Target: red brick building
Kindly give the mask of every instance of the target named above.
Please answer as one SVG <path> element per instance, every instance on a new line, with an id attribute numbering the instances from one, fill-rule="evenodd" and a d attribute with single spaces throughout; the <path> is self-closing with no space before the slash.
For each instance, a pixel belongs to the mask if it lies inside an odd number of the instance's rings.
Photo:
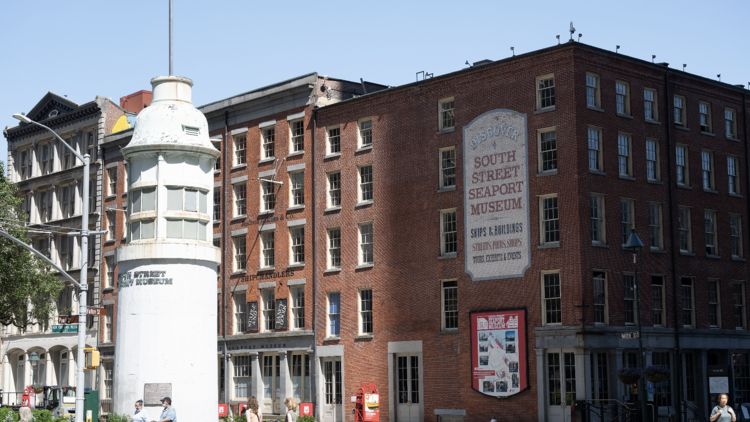
<path id="1" fill-rule="evenodd" d="M 639 277 L 645 363 L 669 367 L 670 378 L 654 385 L 655 411 L 708 414 L 713 404 L 705 374 L 709 365 L 726 366 L 734 387 L 730 403 L 750 402 L 750 367 L 746 301 L 748 229 L 747 90 L 578 43 L 569 43 L 494 62 L 484 61 L 457 72 L 339 102 L 315 110 L 314 124 L 316 346 L 322 389 L 317 403 L 323 420 L 349 420 L 359 384 L 375 382 L 379 388 L 381 420 L 569 420 L 571 402 L 576 399 L 635 400 L 637 391 L 617 380 L 616 369 L 636 365 L 638 340 L 621 340 L 621 333 L 636 331 L 635 275 L 624 247 L 632 228 L 644 243 Z M 490 398 L 525 376 L 523 365 L 497 369 L 496 380 L 472 389 L 472 375 L 486 347 L 472 329 L 472 312 L 526 309 L 525 330 L 529 387 L 504 399 Z M 476 190 L 488 159 L 514 161 L 525 152 L 528 168 L 522 163 L 513 188 L 497 182 L 497 191 L 520 194 L 510 200 L 485 202 L 498 218 L 518 218 L 522 226 L 487 228 L 496 235 L 523 232 L 515 241 L 490 245 L 470 240 L 487 232 L 469 232 L 465 224 L 484 212 L 471 201 L 486 195 Z M 501 264 L 493 264 L 498 276 L 471 278 L 479 263 L 527 258 L 529 267 L 514 275 L 506 275 Z M 483 148 L 519 145 L 512 152 L 472 158 L 468 167 L 463 159 L 484 141 Z M 487 118 L 523 123 L 480 127 Z M 499 167 L 488 180 L 502 181 L 511 171 Z M 484 248 L 510 248 L 513 254 L 476 253 Z M 619 408 L 610 401 L 608 411 Z"/>

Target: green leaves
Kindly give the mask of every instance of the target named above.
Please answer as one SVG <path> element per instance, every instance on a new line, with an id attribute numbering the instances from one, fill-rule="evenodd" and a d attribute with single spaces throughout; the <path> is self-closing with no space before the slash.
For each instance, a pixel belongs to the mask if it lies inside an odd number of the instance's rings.
<path id="1" fill-rule="evenodd" d="M 0 236 L 0 325 L 13 325 L 24 331 L 37 322 L 45 327 L 54 313 L 56 300 L 64 285 L 51 270 L 50 266 L 18 244 Z M 0 219 L 0 229 L 25 242 L 30 242 L 27 231 L 19 221 L 26 221 L 28 217 L 22 208 L 23 199 L 17 196 L 17 186 L 7 179 L 4 163 L 0 162 Z"/>

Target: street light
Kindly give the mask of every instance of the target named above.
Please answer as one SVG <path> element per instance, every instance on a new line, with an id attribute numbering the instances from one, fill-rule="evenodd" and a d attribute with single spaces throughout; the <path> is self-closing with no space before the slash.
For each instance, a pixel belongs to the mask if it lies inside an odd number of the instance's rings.
<path id="1" fill-rule="evenodd" d="M 58 135 L 55 131 L 48 127 L 32 120 L 21 114 L 14 114 L 13 117 L 24 123 L 36 125 L 50 132 L 60 141 L 62 145 L 73 153 L 79 159 L 83 162 L 84 166 L 83 172 L 82 203 L 81 254 L 80 277 L 80 283 L 76 283 L 79 290 L 78 348 L 77 353 L 77 370 L 75 416 L 75 422 L 83 422 L 84 404 L 84 393 L 85 379 L 84 375 L 85 359 L 84 351 L 86 331 L 85 327 L 87 311 L 87 292 L 88 286 L 87 281 L 88 237 L 90 233 L 88 229 L 89 219 L 89 184 L 90 158 L 89 154 L 81 155 Z"/>
<path id="2" fill-rule="evenodd" d="M 642 371 L 644 368 L 644 362 L 642 338 L 642 328 L 640 306 L 640 291 L 639 287 L 638 272 L 643 268 L 642 260 L 636 259 L 641 257 L 641 251 L 644 245 L 637 235 L 635 229 L 631 229 L 631 233 L 625 245 L 623 246 L 625 250 L 632 254 L 632 261 L 628 258 L 628 267 L 634 271 L 634 292 L 636 304 L 636 313 L 638 332 L 638 341 L 639 347 L 638 364 Z M 642 422 L 647 422 L 647 405 L 645 380 L 641 374 L 638 387 L 641 409 Z"/>
<path id="3" fill-rule="evenodd" d="M 36 352 L 32 352 L 29 357 L 29 361 L 32 367 L 32 377 L 31 384 L 34 384 L 37 378 L 38 378 L 37 375 L 38 363 L 40 359 Z"/>

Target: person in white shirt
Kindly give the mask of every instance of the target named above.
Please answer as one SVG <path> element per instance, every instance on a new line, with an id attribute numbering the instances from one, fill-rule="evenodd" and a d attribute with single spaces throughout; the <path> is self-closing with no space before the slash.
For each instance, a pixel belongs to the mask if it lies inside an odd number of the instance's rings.
<path id="1" fill-rule="evenodd" d="M 135 408 L 136 408 L 135 412 L 133 416 L 133 422 L 149 422 L 149 416 L 147 412 L 143 407 L 143 400 L 138 400 L 135 404 Z"/>

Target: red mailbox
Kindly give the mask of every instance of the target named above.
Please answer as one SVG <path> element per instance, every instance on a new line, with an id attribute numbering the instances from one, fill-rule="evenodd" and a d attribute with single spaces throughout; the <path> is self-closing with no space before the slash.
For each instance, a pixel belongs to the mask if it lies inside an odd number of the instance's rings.
<path id="1" fill-rule="evenodd" d="M 379 394 L 374 382 L 370 384 L 362 383 L 357 394 L 355 406 L 355 422 L 379 422 Z"/>

